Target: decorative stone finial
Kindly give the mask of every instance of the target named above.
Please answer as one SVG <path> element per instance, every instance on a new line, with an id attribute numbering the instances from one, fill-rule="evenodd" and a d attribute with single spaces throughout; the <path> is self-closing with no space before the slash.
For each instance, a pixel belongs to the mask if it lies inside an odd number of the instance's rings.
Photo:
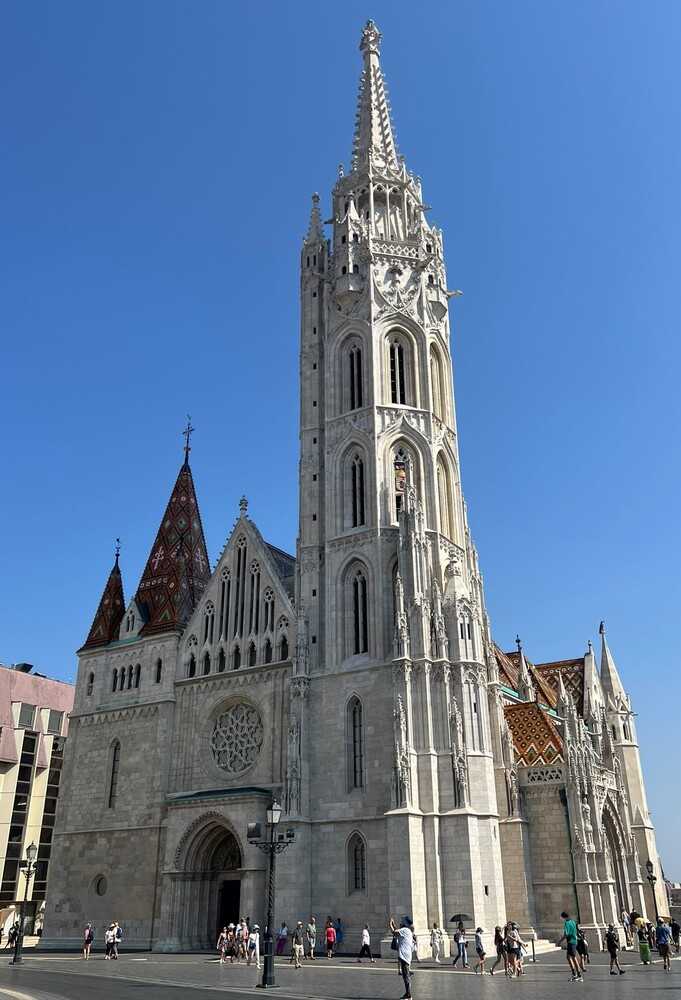
<path id="1" fill-rule="evenodd" d="M 378 55 L 380 51 L 381 34 L 377 26 L 373 20 L 369 19 L 366 23 L 362 33 L 359 49 L 367 55 L 371 53 Z"/>
<path id="2" fill-rule="evenodd" d="M 189 414 L 187 416 L 187 424 L 181 435 L 185 438 L 184 454 L 185 452 L 185 465 L 187 465 L 189 461 L 189 452 L 191 451 L 190 442 L 190 437 L 194 430 L 191 424 L 191 418 Z"/>
<path id="3" fill-rule="evenodd" d="M 115 544 L 115 565 L 117 568 L 119 564 L 119 560 L 121 545 L 120 538 L 117 537 Z"/>
<path id="4" fill-rule="evenodd" d="M 244 494 L 239 501 L 239 510 L 241 516 L 246 516 L 248 509 L 248 500 Z"/>
<path id="5" fill-rule="evenodd" d="M 601 620 L 599 627 L 599 633 L 601 636 L 605 635 L 606 630 L 605 628 L 605 624 L 603 620 Z"/>
<path id="6" fill-rule="evenodd" d="M 522 642 L 518 634 L 517 633 L 515 642 L 516 642 L 517 649 L 519 653 L 522 651 Z"/>
<path id="7" fill-rule="evenodd" d="M 591 640 L 588 640 L 588 654 L 591 654 L 592 652 L 592 644 Z"/>

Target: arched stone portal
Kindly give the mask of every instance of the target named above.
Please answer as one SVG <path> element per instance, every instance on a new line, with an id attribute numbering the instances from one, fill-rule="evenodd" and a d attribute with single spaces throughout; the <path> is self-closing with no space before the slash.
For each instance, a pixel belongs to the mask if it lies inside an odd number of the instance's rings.
<path id="1" fill-rule="evenodd" d="M 618 923 L 623 910 L 629 912 L 631 908 L 623 837 L 618 824 L 618 818 L 607 801 L 603 810 L 603 828 L 605 835 L 605 850 L 607 873 L 614 883 L 615 909 L 613 922 Z"/>
<path id="2" fill-rule="evenodd" d="M 193 950 L 214 949 L 219 930 L 225 923 L 236 922 L 243 915 L 253 913 L 254 891 L 254 878 L 258 873 L 245 871 L 243 867 L 243 854 L 238 839 L 225 818 L 218 813 L 209 813 L 201 816 L 189 826 L 180 840 L 175 855 L 175 871 L 167 873 L 164 879 L 162 909 L 166 933 L 157 945 L 159 950 Z"/>

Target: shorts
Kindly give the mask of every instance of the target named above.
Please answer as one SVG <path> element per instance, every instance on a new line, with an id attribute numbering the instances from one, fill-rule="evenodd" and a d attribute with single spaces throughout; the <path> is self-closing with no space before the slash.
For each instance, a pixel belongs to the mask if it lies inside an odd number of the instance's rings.
<path id="1" fill-rule="evenodd" d="M 665 958 L 669 957 L 670 951 L 669 944 L 662 943 L 657 946 L 657 949 L 660 957 Z"/>
<path id="2" fill-rule="evenodd" d="M 577 948 L 575 943 L 569 942 L 567 944 L 567 956 L 574 958 L 577 956 Z"/>
<path id="3" fill-rule="evenodd" d="M 483 949 L 477 948 L 476 950 L 477 956 L 478 954 L 479 959 L 484 960 L 485 958 L 485 953 Z"/>

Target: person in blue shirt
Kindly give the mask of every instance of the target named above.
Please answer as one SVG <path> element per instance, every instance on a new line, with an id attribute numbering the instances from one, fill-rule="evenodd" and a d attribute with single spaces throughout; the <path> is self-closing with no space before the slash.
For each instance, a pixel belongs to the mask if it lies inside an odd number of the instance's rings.
<path id="1" fill-rule="evenodd" d="M 658 952 L 663 960 L 663 972 L 671 972 L 671 948 L 672 934 L 671 929 L 660 916 L 657 920 L 656 933 L 656 945 Z"/>

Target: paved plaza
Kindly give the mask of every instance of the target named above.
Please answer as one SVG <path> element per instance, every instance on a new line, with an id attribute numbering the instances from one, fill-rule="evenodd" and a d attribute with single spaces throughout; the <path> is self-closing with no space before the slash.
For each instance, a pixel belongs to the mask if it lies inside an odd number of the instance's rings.
<path id="1" fill-rule="evenodd" d="M 118 962 L 106 962 L 97 954 L 87 964 L 75 955 L 44 955 L 28 953 L 21 969 L 0 965 L 0 1000 L 115 1000 L 127 1000 L 143 995 L 146 1000 L 179 1000 L 186 997 L 210 997 L 225 993 L 246 997 L 263 996 L 255 987 L 259 979 L 257 969 L 243 965 L 221 966 L 212 955 L 122 955 Z M 489 1000 L 514 994 L 524 997 L 557 1000 L 578 995 L 593 1000 L 597 998 L 672 997 L 681 993 L 681 961 L 674 959 L 670 976 L 663 973 L 660 961 L 647 968 L 640 965 L 637 954 L 625 953 L 621 961 L 628 974 L 621 977 L 609 977 L 606 956 L 596 954 L 582 984 L 570 983 L 564 952 L 541 957 L 536 965 L 529 964 L 524 978 L 511 982 L 502 975 L 480 977 L 444 965 L 438 968 L 426 962 L 416 966 L 413 995 L 416 1000 L 469 1000 L 483 995 Z M 276 963 L 277 990 L 272 991 L 282 1000 L 397 1000 L 402 994 L 402 983 L 391 961 L 379 961 L 375 966 L 361 965 L 349 958 L 321 959 L 305 964 L 299 972 L 287 963 Z"/>

